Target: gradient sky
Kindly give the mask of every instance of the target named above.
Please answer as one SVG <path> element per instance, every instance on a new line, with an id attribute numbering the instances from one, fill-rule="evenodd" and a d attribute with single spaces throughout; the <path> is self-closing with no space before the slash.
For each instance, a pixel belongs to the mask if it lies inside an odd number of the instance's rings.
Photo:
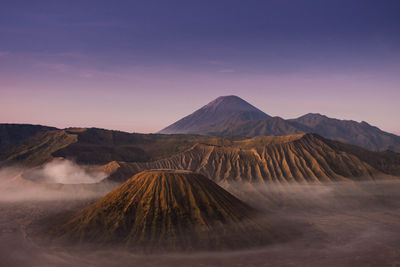
<path id="1" fill-rule="evenodd" d="M 342 119 L 364 120 L 384 130 L 400 134 L 400 2 L 396 0 L 369 1 L 313 0 L 240 1 L 236 0 L 168 1 L 39 1 L 2 0 L 0 11 L 0 122 L 34 123 L 63 127 L 75 126 L 98 127 L 140 132 L 153 132 L 161 129 L 221 95 L 238 95 L 270 115 L 291 119 L 312 111 Z"/>

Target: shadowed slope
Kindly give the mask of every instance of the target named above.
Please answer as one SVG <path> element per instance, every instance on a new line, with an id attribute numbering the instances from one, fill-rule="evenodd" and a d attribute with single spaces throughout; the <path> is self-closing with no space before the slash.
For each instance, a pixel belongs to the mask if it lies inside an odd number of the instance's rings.
<path id="1" fill-rule="evenodd" d="M 347 149 L 331 146 L 328 140 L 313 134 L 300 134 L 296 135 L 275 137 L 260 137 L 233 142 L 231 146 L 219 146 L 199 144 L 184 152 L 166 159 L 145 163 L 119 163 L 119 167 L 115 168 L 109 179 L 117 181 L 123 181 L 131 175 L 145 169 L 162 168 L 190 170 L 204 174 L 217 182 L 284 182 L 313 182 L 359 180 L 371 180 L 386 176 L 383 169 L 379 169 L 378 166 L 373 167 L 352 153 L 351 149 Z M 374 157 L 379 158 L 376 152 L 364 151 Z"/>
<path id="2" fill-rule="evenodd" d="M 13 165 L 34 166 L 42 164 L 51 160 L 55 157 L 61 157 L 71 159 L 78 163 L 89 164 L 103 164 L 113 161 L 126 161 L 139 162 L 156 160 L 161 158 L 165 158 L 186 150 L 198 142 L 218 145 L 228 143 L 242 138 L 230 137 L 204 136 L 194 135 L 176 135 L 144 134 L 130 133 L 93 128 L 70 128 L 65 130 L 57 130 L 41 132 L 32 137 L 25 140 L 19 144 L 0 150 L 0 165 Z"/>
<path id="3" fill-rule="evenodd" d="M 332 118 L 319 114 L 310 113 L 295 119 L 289 120 L 287 121 L 298 125 L 302 125 L 309 128 L 311 132 L 317 133 L 323 137 L 355 145 L 371 150 L 378 151 L 388 149 L 395 151 L 400 151 L 400 136 L 385 132 L 376 127 L 371 125 L 364 121 L 360 123 L 352 120 L 341 120 Z"/>
<path id="4" fill-rule="evenodd" d="M 308 132 L 312 132 L 312 130 L 305 126 L 297 124 L 292 123 L 279 117 L 272 117 L 267 119 L 247 121 L 227 126 L 227 127 L 216 134 L 220 134 L 230 136 L 244 136 L 248 137 L 265 136 L 280 136 L 285 135 L 298 134 Z"/>
<path id="5" fill-rule="evenodd" d="M 38 132 L 36 135 L 23 141 L 16 145 L 0 151 L 0 165 L 19 165 L 24 167 L 29 166 L 36 166 L 47 162 L 53 159 L 53 153 L 70 145 L 78 141 L 77 135 L 68 132 L 64 130 L 54 130 L 50 131 Z"/>
<path id="6" fill-rule="evenodd" d="M 376 127 L 364 122 L 359 123 L 355 121 L 334 119 L 323 115 L 310 113 L 295 119 L 284 120 L 278 117 L 271 117 L 245 101 L 236 96 L 224 96 L 218 98 L 191 114 L 160 131 L 160 133 L 168 134 L 179 133 L 224 135 L 229 136 L 244 136 L 248 137 L 263 136 L 274 136 L 304 133 L 315 133 L 327 138 L 359 146 L 374 151 L 390 150 L 400 152 L 400 136 L 385 132 Z"/>
<path id="7" fill-rule="evenodd" d="M 222 248 L 247 246 L 260 244 L 260 238 L 270 235 L 268 231 L 263 235 L 256 237 L 252 234 L 266 228 L 254 223 L 252 219 L 255 214 L 255 210 L 239 200 L 207 178 L 201 175 L 184 171 L 160 170 L 152 170 L 139 173 L 95 203 L 76 213 L 64 224 L 56 230 L 56 235 L 73 240 L 88 241 L 105 244 L 116 243 L 122 243 L 130 247 L 136 247 L 140 249 L 163 248 L 167 250 L 201 248 Z"/>
<path id="8" fill-rule="evenodd" d="M 42 131 L 57 130 L 53 127 L 44 126 L 40 125 L 22 124 L 10 124 L 6 123 L 4 124 L 0 124 L 0 149 L 9 146 L 17 144 L 24 140 L 33 136 Z"/>
<path id="9" fill-rule="evenodd" d="M 389 150 L 378 152 L 372 152 L 357 146 L 353 145 L 346 144 L 336 141 L 330 140 L 326 140 L 326 143 L 334 149 L 347 152 L 352 154 L 356 156 L 361 160 L 367 163 L 373 167 L 385 173 L 400 176 L 400 154 Z"/>

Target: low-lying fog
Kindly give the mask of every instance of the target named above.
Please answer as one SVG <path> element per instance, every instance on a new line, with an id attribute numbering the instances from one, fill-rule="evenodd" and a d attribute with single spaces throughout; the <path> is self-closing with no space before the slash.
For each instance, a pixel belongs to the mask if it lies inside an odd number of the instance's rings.
<path id="1" fill-rule="evenodd" d="M 213 252 L 180 253 L 152 255 L 142 255 L 130 253 L 119 248 L 89 250 L 77 247 L 71 248 L 42 244 L 30 236 L 29 231 L 31 224 L 57 214 L 78 209 L 99 198 L 113 187 L 103 188 L 103 192 L 85 188 L 90 185 L 75 186 L 69 199 L 65 193 L 57 194 L 53 192 L 63 191 L 63 187 L 47 189 L 42 187 L 35 192 L 29 191 L 30 183 L 20 183 L 21 195 L 27 190 L 24 198 L 3 197 L 8 191 L 10 181 L 20 174 L 18 170 L 1 170 L 0 177 L 2 182 L 0 186 L 0 261 L 2 266 L 221 266 L 400 266 L 400 183 L 396 181 L 327 184 L 323 185 L 281 185 L 273 184 L 257 185 L 239 184 L 223 186 L 238 197 L 259 209 L 272 220 L 292 225 L 301 235 L 289 242 L 271 245 L 254 249 L 228 252 Z M 58 182 L 66 180 L 70 175 L 57 175 L 56 166 L 46 166 L 41 170 L 47 181 L 52 177 Z M 79 170 L 72 175 L 73 179 L 79 179 L 80 175 L 86 175 L 84 170 Z M 40 196 L 50 192 L 46 198 Z"/>
<path id="2" fill-rule="evenodd" d="M 94 183 L 98 182 L 104 179 L 107 175 L 100 171 L 90 171 L 80 166 L 69 160 L 56 160 L 46 164 L 38 170 L 36 175 L 40 176 L 45 182 L 50 183 L 75 184 L 81 183 L 85 184 Z"/>
<path id="3" fill-rule="evenodd" d="M 94 166 L 81 166 L 71 161 L 59 159 L 48 163 L 40 167 L 26 170 L 21 168 L 12 167 L 0 169 L 0 201 L 36 201 L 41 200 L 82 199 L 101 197 L 117 185 L 106 183 L 99 183 L 108 175 L 99 170 Z"/>

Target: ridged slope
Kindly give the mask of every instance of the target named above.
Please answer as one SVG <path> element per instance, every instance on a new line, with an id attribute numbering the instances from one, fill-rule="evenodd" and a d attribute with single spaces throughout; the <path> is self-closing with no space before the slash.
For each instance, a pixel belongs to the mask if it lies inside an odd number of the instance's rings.
<path id="1" fill-rule="evenodd" d="M 236 141 L 234 145 L 227 147 L 199 144 L 184 152 L 166 159 L 148 163 L 119 163 L 120 167 L 116 169 L 109 179 L 123 181 L 133 173 L 146 169 L 161 168 L 189 170 L 204 174 L 217 182 L 267 182 L 271 181 L 278 182 L 314 182 L 356 180 L 369 180 L 385 176 L 382 172 L 378 170 L 349 151 L 340 150 L 330 146 L 322 137 L 312 134 L 302 134 L 282 137 L 261 137 L 240 141 Z"/>
<path id="2" fill-rule="evenodd" d="M 177 249 L 206 248 L 220 248 L 241 246 L 242 242 L 249 245 L 253 242 L 257 244 L 257 239 L 250 238 L 249 232 L 258 231 L 260 226 L 252 223 L 252 218 L 255 214 L 255 210 L 239 200 L 210 180 L 202 175 L 184 171 L 162 170 L 153 170 L 139 173 L 95 203 L 74 214 L 66 223 L 56 229 L 55 235 L 74 240 L 87 241 L 103 244 L 123 243 L 127 246 L 146 250 L 154 248 Z M 231 237 L 237 238 L 233 243 Z"/>

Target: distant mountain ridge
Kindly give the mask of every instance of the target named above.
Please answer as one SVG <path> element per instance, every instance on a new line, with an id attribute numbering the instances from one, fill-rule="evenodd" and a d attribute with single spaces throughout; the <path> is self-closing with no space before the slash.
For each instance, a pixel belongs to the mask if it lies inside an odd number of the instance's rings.
<path id="1" fill-rule="evenodd" d="M 350 120 L 343 120 L 335 119 L 316 113 L 310 113 L 295 119 L 290 119 L 286 120 L 279 117 L 272 117 L 236 96 L 223 96 L 216 99 L 193 113 L 160 131 L 160 133 L 169 134 L 188 133 L 192 134 L 238 136 L 252 137 L 261 136 L 275 136 L 304 133 L 315 133 L 327 138 L 359 146 L 374 151 L 390 150 L 400 152 L 400 136 L 382 131 L 382 130 L 365 122 L 358 122 Z"/>
<path id="2" fill-rule="evenodd" d="M 400 152 L 400 137 L 394 134 L 388 133 L 381 130 L 377 127 L 371 125 L 364 121 L 360 122 L 361 123 L 351 120 L 341 120 L 327 117 L 327 116 L 316 113 L 310 113 L 295 119 L 287 120 L 292 123 L 297 123 L 311 129 L 311 131 L 327 138 L 360 146 L 372 150 L 376 151 L 388 149 Z"/>

